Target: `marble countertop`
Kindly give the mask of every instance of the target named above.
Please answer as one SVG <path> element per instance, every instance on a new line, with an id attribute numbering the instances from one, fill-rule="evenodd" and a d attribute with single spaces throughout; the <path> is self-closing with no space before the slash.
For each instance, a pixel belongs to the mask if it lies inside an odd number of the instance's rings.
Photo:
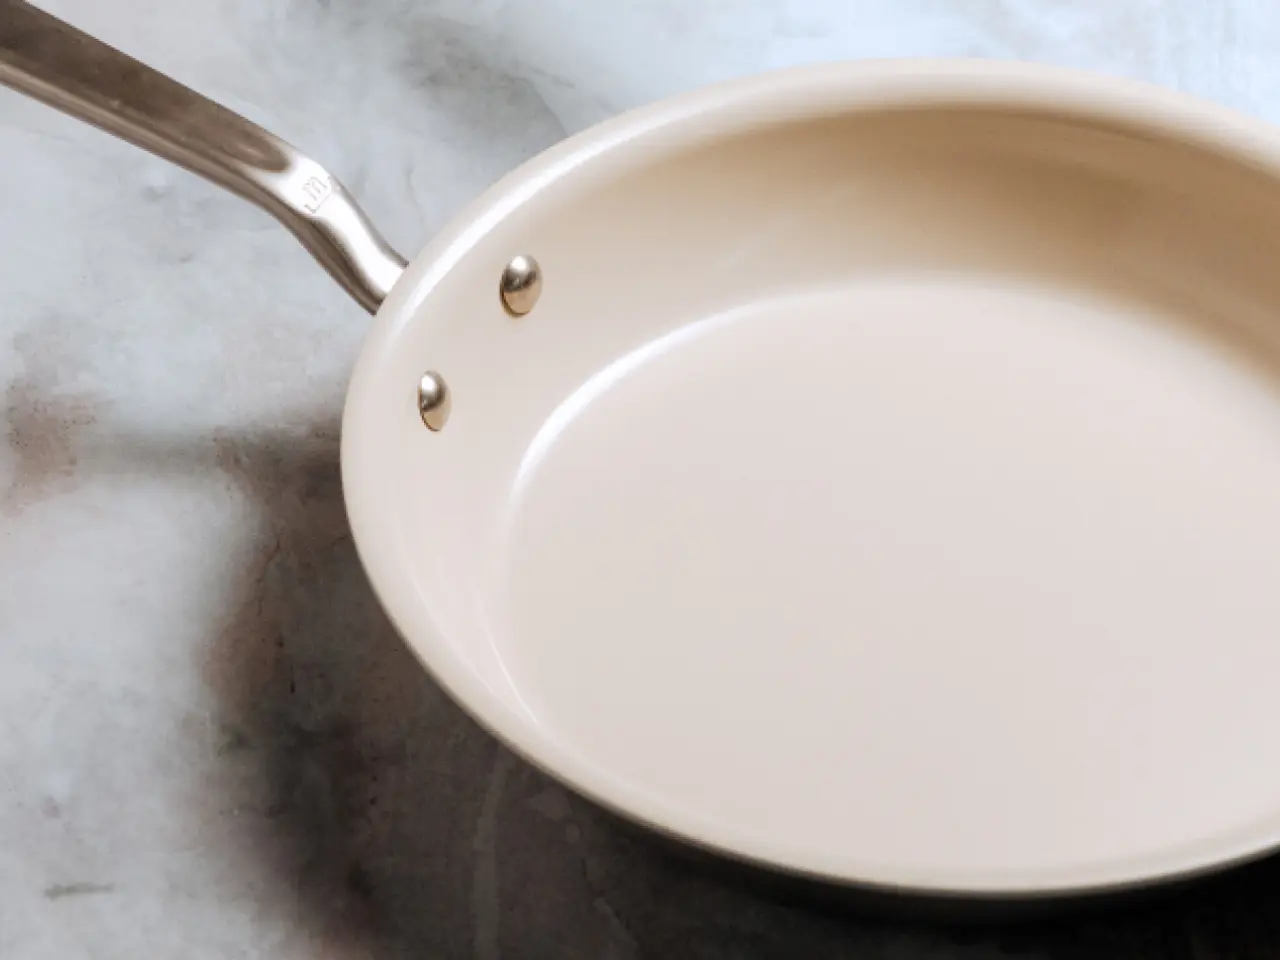
<path id="1" fill-rule="evenodd" d="M 499 748 L 432 685 L 383 620 L 357 564 L 344 520 L 337 473 L 337 427 L 345 380 L 368 320 L 266 215 L 197 179 L 14 95 L 0 91 L 0 389 L 4 396 L 0 461 L 0 956 L 8 960 L 159 957 L 342 960 L 412 957 L 701 958 L 722 957 L 1017 958 L 1262 958 L 1280 953 L 1280 867 L 1264 865 L 1171 901 L 1051 924 L 959 930 L 821 911 L 686 864 L 602 815 Z M 507 170 L 569 133 L 621 110 L 708 81 L 795 63 L 886 55 L 961 55 L 1045 60 L 1155 80 L 1280 121 L 1280 7 L 1263 0 L 612 0 L 44 0 L 47 9 L 170 73 L 300 145 L 339 173 L 397 247 L 413 252 L 460 206 Z"/>

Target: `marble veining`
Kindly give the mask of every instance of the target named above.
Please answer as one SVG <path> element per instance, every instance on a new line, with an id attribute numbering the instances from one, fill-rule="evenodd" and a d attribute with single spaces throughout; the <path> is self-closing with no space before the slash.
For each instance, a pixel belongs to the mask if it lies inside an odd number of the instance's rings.
<path id="1" fill-rule="evenodd" d="M 1032 928 L 962 931 L 834 915 L 686 864 L 567 793 L 495 745 L 434 687 L 389 629 L 358 567 L 343 516 L 337 469 L 337 427 L 345 381 L 367 321 L 283 230 L 258 211 L 179 170 L 0 90 L 0 561 L 0 957 L 16 960 L 156 957 L 342 960 L 412 957 L 574 957 L 1181 958 L 1272 957 L 1280 947 L 1277 868 L 1267 866 L 1175 904 Z M 460 207 L 506 171 L 566 135 L 619 111 L 702 83 L 795 63 L 878 56 L 955 55 L 1044 60 L 1155 80 L 1280 122 L 1280 9 L 1270 0 L 726 0 L 699 4 L 660 0 L 44 0 L 48 9 L 211 95 L 301 146 L 340 174 L 393 243 L 411 254 Z"/>

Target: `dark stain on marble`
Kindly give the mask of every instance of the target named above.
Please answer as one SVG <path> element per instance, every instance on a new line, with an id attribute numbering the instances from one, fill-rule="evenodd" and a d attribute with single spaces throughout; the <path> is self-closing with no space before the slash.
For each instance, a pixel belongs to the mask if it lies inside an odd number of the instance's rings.
<path id="1" fill-rule="evenodd" d="M 48 885 L 43 891 L 43 895 L 46 900 L 52 901 L 81 896 L 110 893 L 115 889 L 113 885 L 87 882 Z"/>
<path id="2" fill-rule="evenodd" d="M 75 489 L 77 485 L 77 465 L 76 440 L 83 431 L 95 423 L 100 402 L 88 394 L 63 387 L 62 365 L 70 361 L 61 325 L 52 321 L 14 338 L 15 349 L 23 363 L 23 370 L 5 387 L 4 411 L 8 429 L 7 443 L 14 457 L 15 469 L 8 487 L 0 493 L 0 516 L 15 516 L 36 503 Z"/>
<path id="3" fill-rule="evenodd" d="M 24 379 L 11 384 L 5 395 L 6 414 L 10 429 L 8 444 L 15 456 L 16 468 L 10 485 L 0 497 L 0 512 L 13 515 L 41 500 L 74 489 L 77 460 L 73 443 L 74 433 L 94 422 L 93 404 L 74 398 L 48 398 L 41 395 L 38 389 Z"/>
<path id="4" fill-rule="evenodd" d="M 238 727 L 232 724 L 219 724 L 218 735 L 215 751 L 219 757 L 224 757 L 241 753 L 252 749 L 252 742 L 246 733 Z"/>

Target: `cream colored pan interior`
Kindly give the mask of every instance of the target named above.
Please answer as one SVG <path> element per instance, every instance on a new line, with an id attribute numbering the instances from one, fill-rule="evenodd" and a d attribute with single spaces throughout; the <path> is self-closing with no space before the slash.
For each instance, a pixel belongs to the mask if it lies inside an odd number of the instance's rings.
<path id="1" fill-rule="evenodd" d="M 569 142 L 498 185 L 419 258 L 384 307 L 350 388 L 343 472 L 356 539 L 383 602 L 426 666 L 483 722 L 525 755 L 604 804 L 684 837 L 780 867 L 842 879 L 961 892 L 1077 891 L 1196 870 L 1266 849 L 1280 834 L 1280 767 L 1270 761 L 1280 713 L 1280 207 L 1274 136 L 1234 116 L 1145 89 L 1031 69 L 969 64 L 877 64 L 804 71 L 728 85 L 630 116 Z M 536 308 L 516 319 L 502 309 L 496 279 L 513 254 L 537 257 L 545 280 Z M 453 417 L 439 434 L 423 429 L 413 387 L 429 367 L 452 385 Z"/>
<path id="2" fill-rule="evenodd" d="M 532 762 L 623 815 L 729 855 L 823 879 L 981 896 L 1095 891 L 1201 872 L 1274 849 L 1280 836 L 1280 492 L 1280 135 L 1254 120 L 1147 87 L 1011 63 L 889 62 L 821 67 L 737 81 L 634 112 L 563 143 L 494 186 L 405 268 L 327 170 L 268 133 L 19 0 L 0 0 L 0 81 L 218 181 L 270 210 L 377 318 L 351 382 L 343 433 L 343 478 L 355 541 L 382 603 L 424 665 L 477 719 Z M 523 316 L 505 310 L 498 278 L 521 255 L 541 264 L 541 294 Z"/>

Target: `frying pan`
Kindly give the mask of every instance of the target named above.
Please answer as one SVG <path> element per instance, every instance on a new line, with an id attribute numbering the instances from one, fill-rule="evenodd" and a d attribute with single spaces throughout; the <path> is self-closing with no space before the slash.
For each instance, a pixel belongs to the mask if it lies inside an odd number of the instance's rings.
<path id="1" fill-rule="evenodd" d="M 380 601 L 423 664 L 486 728 L 567 785 L 636 821 L 735 858 L 824 880 L 942 894 L 1023 896 L 1100 891 L 1192 875 L 1262 854 L 1280 840 L 1280 770 L 1270 750 L 1280 718 L 1280 324 L 1280 138 L 1262 123 L 1155 88 L 1024 64 L 936 61 L 826 65 L 733 81 L 632 112 L 563 142 L 493 186 L 408 264 L 384 242 L 332 174 L 263 130 L 23 2 L 0 1 L 0 81 L 219 183 L 265 208 L 376 318 L 350 382 L 342 435 L 343 486 L 356 544 Z"/>

